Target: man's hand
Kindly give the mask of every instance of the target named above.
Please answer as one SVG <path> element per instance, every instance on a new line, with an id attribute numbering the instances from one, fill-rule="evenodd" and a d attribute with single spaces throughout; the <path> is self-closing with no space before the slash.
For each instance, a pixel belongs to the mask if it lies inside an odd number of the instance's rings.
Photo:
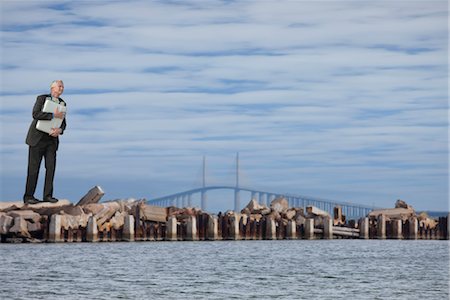
<path id="1" fill-rule="evenodd" d="M 62 132 L 61 128 L 52 128 L 49 134 L 50 136 L 54 137 L 58 137 L 61 133 Z"/>
<path id="2" fill-rule="evenodd" d="M 56 108 L 54 113 L 54 117 L 56 118 L 63 119 L 65 118 L 65 112 L 59 111 L 58 108 Z"/>

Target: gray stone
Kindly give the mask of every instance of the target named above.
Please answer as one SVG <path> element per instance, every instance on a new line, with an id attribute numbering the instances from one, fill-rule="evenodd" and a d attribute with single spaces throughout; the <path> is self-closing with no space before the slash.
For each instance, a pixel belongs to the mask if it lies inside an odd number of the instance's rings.
<path id="1" fill-rule="evenodd" d="M 11 211 L 7 214 L 10 216 L 14 218 L 19 217 L 21 217 L 26 220 L 32 220 L 35 222 L 39 222 L 41 217 L 39 214 L 31 210 L 14 210 L 16 211 Z"/>

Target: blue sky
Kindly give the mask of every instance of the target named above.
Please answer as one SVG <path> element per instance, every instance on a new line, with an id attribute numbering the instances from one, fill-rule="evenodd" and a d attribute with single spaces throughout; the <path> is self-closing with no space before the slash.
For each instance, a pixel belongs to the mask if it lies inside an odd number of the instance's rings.
<path id="1" fill-rule="evenodd" d="M 24 190 L 28 149 L 24 142 L 36 96 L 47 92 L 49 84 L 53 79 L 63 79 L 66 87 L 63 97 L 68 102 L 67 129 L 61 140 L 57 166 L 55 196 L 76 201 L 93 185 L 102 185 L 108 199 L 133 197 L 149 199 L 196 187 L 201 183 L 201 165 L 203 154 L 207 157 L 209 183 L 233 184 L 234 153 L 241 153 L 242 184 L 281 193 L 293 193 L 391 208 L 396 199 L 402 198 L 419 210 L 448 210 L 448 3 L 444 1 L 126 1 L 1 1 L 1 200 L 20 200 Z M 232 194 L 210 194 L 209 210 L 232 208 Z M 41 197 L 42 181 L 35 195 Z M 242 203 L 248 201 L 249 195 L 243 195 Z"/>

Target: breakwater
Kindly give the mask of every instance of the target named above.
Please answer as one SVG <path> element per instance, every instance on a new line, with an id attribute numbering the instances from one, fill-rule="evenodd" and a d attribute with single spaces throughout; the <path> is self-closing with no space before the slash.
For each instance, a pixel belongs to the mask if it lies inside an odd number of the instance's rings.
<path id="1" fill-rule="evenodd" d="M 364 218 L 357 220 L 347 220 L 339 207 L 335 207 L 333 216 L 313 206 L 303 207 L 289 207 L 286 198 L 276 198 L 268 207 L 261 205 L 253 198 L 240 213 L 232 211 L 212 215 L 197 208 L 162 207 L 147 205 L 144 200 L 120 200 L 98 203 L 101 197 L 92 190 L 89 196 L 75 205 L 66 200 L 53 204 L 47 203 L 32 205 L 25 205 L 18 203 L 3 204 L 0 208 L 0 230 L 1 242 L 90 242 L 139 241 L 186 241 L 209 240 L 267 240 L 292 239 L 449 239 L 448 216 L 433 219 L 423 214 L 416 214 L 412 207 L 399 200 L 395 208 L 373 211 Z"/>

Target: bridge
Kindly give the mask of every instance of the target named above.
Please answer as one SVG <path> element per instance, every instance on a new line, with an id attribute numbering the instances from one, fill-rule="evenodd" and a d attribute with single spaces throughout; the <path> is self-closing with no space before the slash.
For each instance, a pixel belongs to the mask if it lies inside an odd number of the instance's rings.
<path id="1" fill-rule="evenodd" d="M 206 210 L 207 200 L 207 192 L 214 190 L 230 190 L 234 191 L 234 211 L 239 211 L 244 207 L 241 207 L 240 198 L 241 192 L 249 192 L 251 195 L 251 199 L 256 199 L 260 204 L 269 205 L 271 201 L 278 197 L 283 197 L 287 199 L 290 207 L 301 207 L 305 208 L 310 205 L 317 207 L 332 214 L 334 206 L 340 206 L 342 209 L 342 213 L 350 219 L 354 219 L 366 216 L 371 211 L 376 207 L 347 202 L 337 201 L 302 195 L 286 193 L 279 193 L 260 190 L 241 186 L 239 180 L 239 154 L 236 155 L 236 186 L 224 185 L 206 185 L 206 160 L 203 156 L 203 172 L 202 187 L 192 189 L 148 200 L 148 204 L 163 206 L 192 207 L 194 194 L 200 195 L 202 210 Z"/>

